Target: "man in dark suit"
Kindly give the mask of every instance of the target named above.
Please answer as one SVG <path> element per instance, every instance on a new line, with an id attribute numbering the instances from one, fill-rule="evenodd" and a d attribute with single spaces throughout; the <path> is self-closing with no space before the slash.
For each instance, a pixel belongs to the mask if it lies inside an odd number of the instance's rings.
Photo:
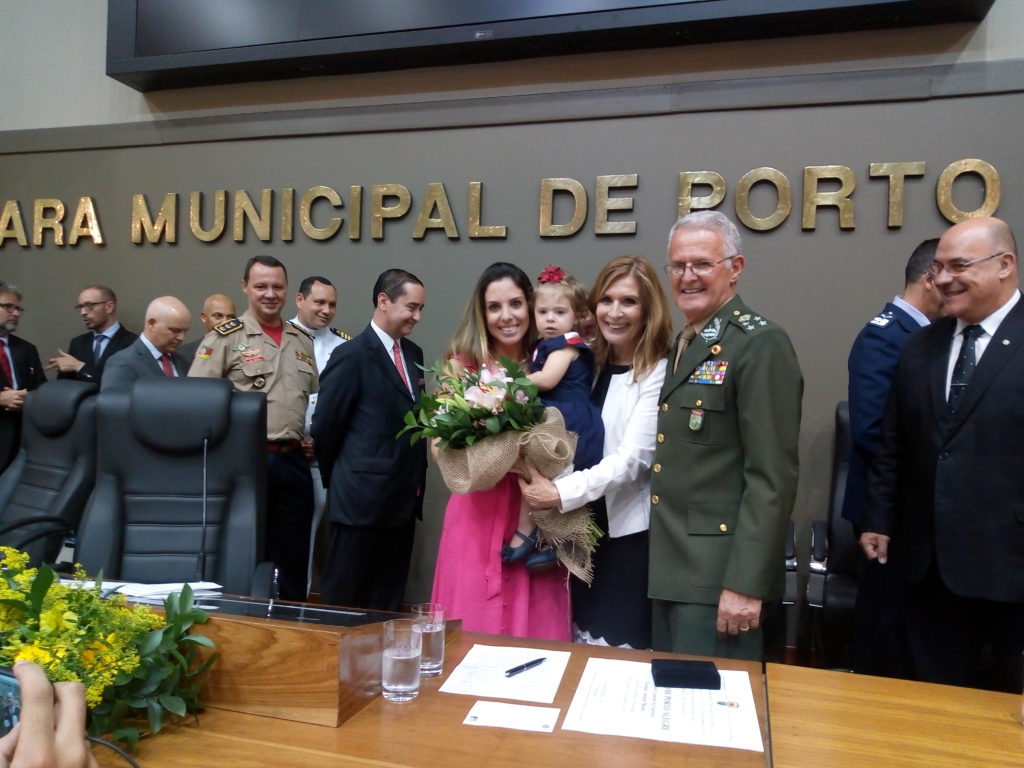
<path id="1" fill-rule="evenodd" d="M 417 517 L 421 517 L 426 465 L 426 442 L 411 446 L 406 439 L 395 437 L 404 425 L 404 417 L 423 390 L 422 350 L 407 338 L 420 319 L 424 303 L 424 284 L 410 272 L 392 268 L 379 275 L 373 290 L 374 313 L 370 325 L 353 340 L 336 348 L 323 372 L 312 427 L 314 448 L 325 485 L 329 488 L 328 507 L 331 524 L 331 544 L 321 584 L 324 603 L 398 611 L 404 595 Z"/>
<path id="2" fill-rule="evenodd" d="M 46 380 L 36 346 L 12 334 L 18 326 L 22 311 L 20 291 L 13 285 L 0 282 L 0 473 L 12 462 L 19 449 L 21 432 L 22 407 L 27 392 L 41 386 Z"/>
<path id="3" fill-rule="evenodd" d="M 177 352 L 189 329 L 191 317 L 187 307 L 175 297 L 165 296 L 153 300 L 147 307 L 143 332 L 129 347 L 113 355 L 106 364 L 101 387 L 103 391 L 129 388 L 139 378 L 186 377 L 191 362 Z"/>
<path id="4" fill-rule="evenodd" d="M 868 467 L 877 449 L 886 405 L 901 351 L 911 333 L 929 324 L 938 316 L 943 301 L 930 272 L 939 240 L 935 238 L 920 243 L 914 250 L 905 267 L 905 286 L 901 296 L 897 296 L 860 330 L 848 357 L 850 430 L 853 443 L 841 515 L 853 525 L 855 534 L 859 537 L 861 516 L 866 497 Z M 856 629 L 853 644 L 853 666 L 857 672 L 895 677 L 906 677 L 908 668 L 902 634 L 896 630 L 902 622 L 901 582 L 890 577 L 890 571 L 874 562 L 862 561 L 856 600 Z"/>
<path id="5" fill-rule="evenodd" d="M 58 378 L 68 378 L 99 383 L 107 360 L 115 353 L 129 346 L 138 336 L 123 327 L 116 318 L 117 300 L 113 290 L 103 285 L 87 286 L 80 294 L 76 306 L 88 331 L 72 339 L 67 352 L 58 348 L 58 354 L 50 359 L 47 367 L 59 369 Z"/>
<path id="6" fill-rule="evenodd" d="M 1024 372 L 1024 309 L 1018 288 L 1016 243 L 1006 222 L 993 218 L 976 218 L 956 224 L 941 237 L 931 272 L 944 300 L 944 318 L 909 338 L 902 352 L 886 412 L 879 451 L 871 467 L 860 542 L 868 558 L 894 568 L 906 580 L 906 635 L 916 677 L 925 681 L 1021 692 L 1024 642 L 1024 410 L 1021 405 Z"/>

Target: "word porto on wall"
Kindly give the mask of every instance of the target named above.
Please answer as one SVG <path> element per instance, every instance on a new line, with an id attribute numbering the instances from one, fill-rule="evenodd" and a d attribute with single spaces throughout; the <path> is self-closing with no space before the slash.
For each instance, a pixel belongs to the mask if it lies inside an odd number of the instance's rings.
<path id="1" fill-rule="evenodd" d="M 396 183 L 348 186 L 343 192 L 322 184 L 305 190 L 264 188 L 254 195 L 247 190 L 166 192 L 158 205 L 139 192 L 130 197 L 130 241 L 136 245 L 175 244 L 187 237 L 209 244 L 228 237 L 244 243 L 248 231 L 261 242 L 291 242 L 300 237 L 319 242 L 336 238 L 384 240 L 386 232 L 400 232 L 418 241 L 436 230 L 451 240 L 507 238 L 509 225 L 483 221 L 484 185 L 479 181 L 469 181 L 464 207 L 455 209 L 443 182 L 430 182 L 416 197 L 406 185 Z M 576 179 L 559 177 L 541 179 L 537 201 L 539 238 L 572 237 L 590 221 L 595 235 L 635 236 L 638 224 L 627 216 L 636 209 L 639 174 L 597 175 L 591 196 L 586 185 Z M 18 199 L 5 200 L 0 215 L 0 249 L 12 243 L 23 247 L 74 246 L 85 239 L 98 246 L 106 243 L 96 200 L 83 195 L 72 206 L 57 198 L 37 198 L 24 208 Z M 934 200 L 941 215 L 952 223 L 997 212 L 1002 195 L 998 170 L 982 159 L 961 159 L 946 165 L 934 183 Z M 794 212 L 794 183 L 780 170 L 761 166 L 742 175 L 732 189 L 732 203 L 738 220 L 753 231 L 770 231 L 782 225 Z M 844 165 L 815 165 L 802 168 L 799 215 L 802 230 L 816 230 L 819 209 L 836 209 L 840 229 L 855 229 L 854 192 L 859 184 L 855 171 Z M 903 226 L 904 206 L 911 186 L 928 175 L 925 161 L 870 163 L 868 181 L 888 184 L 887 228 Z M 694 210 L 716 208 L 727 201 L 729 182 L 716 171 L 680 171 L 676 204 L 679 216 Z M 968 175 L 981 181 L 982 199 L 976 208 L 964 211 L 953 202 L 956 181 Z"/>

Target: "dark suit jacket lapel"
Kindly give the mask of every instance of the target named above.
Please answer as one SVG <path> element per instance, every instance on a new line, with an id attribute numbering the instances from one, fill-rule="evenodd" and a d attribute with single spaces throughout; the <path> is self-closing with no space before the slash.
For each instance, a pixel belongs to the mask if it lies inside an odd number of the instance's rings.
<path id="1" fill-rule="evenodd" d="M 386 350 L 376 332 L 371 326 L 366 329 L 366 340 L 369 345 L 369 357 L 382 371 L 383 376 L 392 386 L 396 388 L 406 397 L 411 399 L 411 394 L 408 388 L 402 380 L 396 367 L 390 351 Z M 403 356 L 406 350 L 403 346 Z"/>
<path id="2" fill-rule="evenodd" d="M 984 353 L 968 383 L 950 425 L 950 434 L 956 431 L 966 420 L 1009 359 L 1016 354 L 1024 339 L 1024 298 L 1022 298 L 1004 319 L 987 345 Z"/>
<path id="3" fill-rule="evenodd" d="M 946 425 L 949 419 L 946 380 L 950 349 L 957 321 L 951 318 L 945 318 L 937 321 L 929 330 L 930 337 L 926 352 L 927 358 L 923 362 L 927 365 L 928 375 L 928 388 L 935 424 Z"/>
<path id="4" fill-rule="evenodd" d="M 400 342 L 412 390 L 411 399 L 418 399 L 420 393 L 424 392 L 424 380 L 423 371 L 418 367 L 422 362 L 422 357 L 416 345 L 407 339 L 403 338 Z"/>

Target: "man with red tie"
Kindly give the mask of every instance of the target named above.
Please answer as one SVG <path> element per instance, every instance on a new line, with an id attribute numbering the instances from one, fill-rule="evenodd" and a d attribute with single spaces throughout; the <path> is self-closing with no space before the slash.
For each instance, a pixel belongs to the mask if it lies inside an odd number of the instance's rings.
<path id="1" fill-rule="evenodd" d="M 422 350 L 407 338 L 421 318 L 425 293 L 421 280 L 403 269 L 388 269 L 378 277 L 373 290 L 374 314 L 366 330 L 334 351 L 322 375 L 320 391 L 312 423 L 314 449 L 329 496 L 328 507 L 331 524 L 331 544 L 321 584 L 324 603 L 394 611 L 400 608 L 404 595 L 417 517 L 421 517 L 426 466 L 426 441 L 411 446 L 407 439 L 395 437 L 404 425 L 404 417 L 423 391 Z"/>
<path id="2" fill-rule="evenodd" d="M 182 377 L 187 375 L 190 361 L 177 352 L 189 329 L 191 317 L 186 306 L 175 297 L 165 296 L 153 300 L 146 309 L 144 331 L 129 347 L 113 355 L 107 362 L 101 385 L 101 390 L 127 389 L 139 378 L 166 377 Z"/>
<path id="3" fill-rule="evenodd" d="M 0 473 L 14 460 L 20 444 L 22 406 L 27 392 L 45 383 L 46 379 L 36 346 L 12 334 L 18 326 L 23 309 L 21 305 L 22 296 L 15 286 L 0 282 Z"/>

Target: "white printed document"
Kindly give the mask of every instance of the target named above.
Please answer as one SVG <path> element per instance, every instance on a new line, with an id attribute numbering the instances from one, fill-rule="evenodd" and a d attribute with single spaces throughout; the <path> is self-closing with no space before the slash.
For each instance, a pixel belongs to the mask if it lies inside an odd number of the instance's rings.
<path id="1" fill-rule="evenodd" d="M 543 703 L 552 703 L 571 654 L 569 651 L 560 651 L 475 644 L 441 687 L 440 692 L 461 694 L 488 698 L 511 699 Z M 527 665 L 539 659 L 543 661 L 513 676 L 506 676 L 506 672 L 521 665 Z"/>
<path id="2" fill-rule="evenodd" d="M 740 749 L 763 752 L 761 733 L 748 673 L 741 671 L 720 671 L 722 685 L 720 690 L 661 688 L 654 686 L 649 663 L 596 658 L 590 658 L 561 728 L 566 730 Z"/>

